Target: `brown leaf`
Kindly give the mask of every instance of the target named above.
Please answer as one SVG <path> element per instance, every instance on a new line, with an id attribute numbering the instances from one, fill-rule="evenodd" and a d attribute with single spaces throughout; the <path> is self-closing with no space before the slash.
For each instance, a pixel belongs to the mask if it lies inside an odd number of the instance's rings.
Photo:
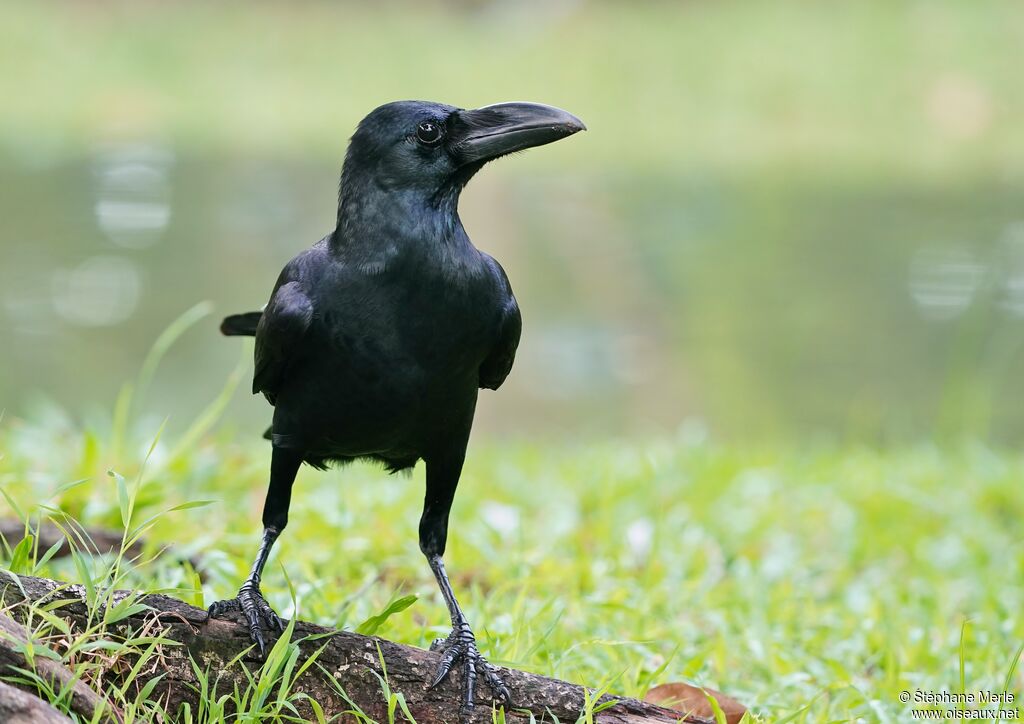
<path id="1" fill-rule="evenodd" d="M 714 714 L 707 696 L 714 698 L 725 715 L 728 724 L 738 724 L 747 708 L 735 700 L 713 689 L 697 687 L 686 683 L 678 682 L 660 685 L 650 689 L 644 698 L 646 702 L 677 710 L 682 713 L 696 715 L 714 720 Z"/>

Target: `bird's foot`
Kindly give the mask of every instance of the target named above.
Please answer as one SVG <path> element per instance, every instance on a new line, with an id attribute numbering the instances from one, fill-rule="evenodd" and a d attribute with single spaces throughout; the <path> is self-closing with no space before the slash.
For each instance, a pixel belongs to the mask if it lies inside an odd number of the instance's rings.
<path id="1" fill-rule="evenodd" d="M 264 626 L 268 630 L 275 630 L 280 633 L 284 631 L 285 627 L 283 620 L 270 606 L 261 592 L 257 584 L 246 582 L 239 591 L 237 598 L 215 602 L 209 607 L 208 611 L 210 618 L 220 618 L 227 612 L 240 610 L 248 622 L 250 635 L 254 643 L 258 646 L 261 657 L 265 657 L 266 651 L 266 644 L 264 636 Z"/>
<path id="2" fill-rule="evenodd" d="M 495 668 L 487 662 L 477 649 L 474 635 L 467 622 L 462 622 L 454 627 L 448 638 L 434 640 L 429 650 L 443 654 L 430 688 L 436 687 L 445 680 L 456 665 L 461 666 L 463 678 L 463 710 L 473 709 L 477 676 L 481 676 L 491 691 L 493 699 L 505 707 L 510 706 L 510 693 Z"/>

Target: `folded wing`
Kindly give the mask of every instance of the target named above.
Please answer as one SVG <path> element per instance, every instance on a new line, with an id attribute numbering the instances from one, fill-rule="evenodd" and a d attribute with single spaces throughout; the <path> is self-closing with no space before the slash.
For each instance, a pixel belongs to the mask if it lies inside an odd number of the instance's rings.
<path id="1" fill-rule="evenodd" d="M 261 315 L 256 329 L 255 368 L 253 383 L 253 393 L 263 392 L 269 401 L 274 404 L 294 351 L 310 326 L 314 311 L 312 302 L 304 292 L 299 283 L 295 281 L 280 285 Z"/>
<path id="2" fill-rule="evenodd" d="M 492 258 L 486 257 L 504 299 L 504 303 L 497 342 L 479 368 L 479 387 L 494 390 L 498 389 L 511 371 L 520 339 L 522 327 L 521 314 L 507 276 L 501 266 Z"/>

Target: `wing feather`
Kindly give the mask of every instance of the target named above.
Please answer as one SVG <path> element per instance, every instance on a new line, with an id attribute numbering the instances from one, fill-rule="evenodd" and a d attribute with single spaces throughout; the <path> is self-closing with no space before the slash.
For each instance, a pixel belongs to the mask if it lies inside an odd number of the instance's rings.
<path id="1" fill-rule="evenodd" d="M 479 372 L 479 387 L 488 389 L 497 390 L 506 379 L 512 368 L 521 334 L 522 324 L 520 310 L 513 299 L 510 307 L 506 309 L 502 324 L 499 341 L 481 365 Z"/>
<path id="2" fill-rule="evenodd" d="M 312 303 L 297 281 L 293 281 L 279 286 L 261 316 L 256 331 L 255 360 L 255 370 L 253 382 L 253 393 L 263 392 L 273 405 L 294 351 L 311 324 L 314 311 Z"/>
<path id="3" fill-rule="evenodd" d="M 497 342 L 479 368 L 479 387 L 495 390 L 501 386 L 512 369 L 522 330 L 522 321 L 520 311 L 507 276 L 501 266 L 493 258 L 487 257 L 505 300 L 501 318 Z"/>

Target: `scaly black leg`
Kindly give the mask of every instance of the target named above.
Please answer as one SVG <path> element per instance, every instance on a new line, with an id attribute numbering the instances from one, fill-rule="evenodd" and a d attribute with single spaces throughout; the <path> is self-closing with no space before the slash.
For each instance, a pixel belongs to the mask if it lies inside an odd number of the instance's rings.
<path id="1" fill-rule="evenodd" d="M 444 681 L 456 665 L 460 665 L 463 672 L 463 710 L 473 709 L 477 676 L 481 677 L 491 690 L 494 699 L 506 707 L 510 705 L 510 694 L 497 672 L 478 651 L 473 632 L 453 592 L 442 558 L 446 545 L 448 517 L 464 458 L 461 454 L 453 459 L 427 461 L 427 489 L 423 513 L 420 523 L 420 546 L 434 574 L 451 617 L 452 631 L 447 638 L 436 640 L 430 649 L 444 653 L 430 688 L 436 687 Z"/>
<path id="2" fill-rule="evenodd" d="M 271 477 L 263 513 L 264 530 L 260 546 L 249 574 L 242 585 L 236 598 L 213 603 L 209 608 L 209 615 L 214 618 L 220 617 L 228 611 L 241 610 L 249 625 L 250 636 L 259 649 L 261 657 L 267 652 L 263 629 L 284 631 L 284 623 L 267 602 L 260 589 L 262 573 L 274 543 L 287 524 L 292 485 L 301 462 L 301 454 L 276 448 L 272 455 Z"/>

